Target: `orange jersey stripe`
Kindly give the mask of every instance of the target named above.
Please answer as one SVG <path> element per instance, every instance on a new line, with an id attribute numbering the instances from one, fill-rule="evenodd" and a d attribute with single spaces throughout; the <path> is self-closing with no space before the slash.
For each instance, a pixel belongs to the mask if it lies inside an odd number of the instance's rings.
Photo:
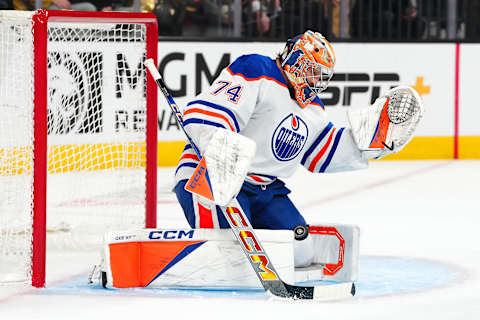
<path id="1" fill-rule="evenodd" d="M 211 111 L 207 111 L 202 109 L 196 108 L 190 108 L 184 112 L 184 116 L 193 113 L 198 113 L 203 114 L 214 117 L 219 118 L 225 121 L 229 126 L 231 130 L 231 131 L 236 132 L 230 122 L 226 117 L 222 115 Z"/>
<path id="2" fill-rule="evenodd" d="M 247 176 L 258 182 L 265 182 L 264 180 L 258 177 L 253 175 L 251 175 Z"/>
<path id="3" fill-rule="evenodd" d="M 182 155 L 179 161 L 185 159 L 191 159 L 199 161 L 200 160 L 196 154 L 186 154 Z"/>
<path id="4" fill-rule="evenodd" d="M 330 134 L 328 139 L 326 143 L 312 161 L 308 169 L 309 171 L 313 172 L 314 169 L 316 165 L 319 160 L 324 154 L 328 148 L 332 140 L 334 132 L 335 132 L 336 128 L 333 128 L 332 132 Z"/>

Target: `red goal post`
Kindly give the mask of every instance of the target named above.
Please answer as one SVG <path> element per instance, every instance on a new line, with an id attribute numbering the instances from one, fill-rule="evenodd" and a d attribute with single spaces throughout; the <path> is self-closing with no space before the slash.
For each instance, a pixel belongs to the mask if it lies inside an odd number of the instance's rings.
<path id="1" fill-rule="evenodd" d="M 25 83 L 27 97 L 33 89 L 33 140 L 31 146 L 16 139 L 22 135 L 14 127 L 5 129 L 12 133 L 12 140 L 0 139 L 0 153 L 7 161 L 0 163 L 0 191 L 11 195 L 0 203 L 0 221 L 3 225 L 0 231 L 0 245 L 7 248 L 0 256 L 0 265 L 4 257 L 6 265 L 15 259 L 25 259 L 13 262 L 21 265 L 18 278 L 15 271 L 9 270 L 10 277 L 0 282 L 26 282 L 28 277 L 34 287 L 43 287 L 45 283 L 45 268 L 47 221 L 51 211 L 57 211 L 61 221 L 59 225 L 74 229 L 78 219 L 87 220 L 79 223 L 81 230 L 89 230 L 88 219 L 102 232 L 112 225 L 129 227 L 142 219 L 145 227 L 156 228 L 157 142 L 157 89 L 155 83 L 138 61 L 133 62 L 138 67 L 133 74 L 129 68 L 130 52 L 139 52 L 141 61 L 152 57 L 157 62 L 158 31 L 156 15 L 145 13 L 53 11 L 39 10 L 31 13 L 1 12 L 0 17 L 5 43 L 0 42 L 3 51 L 20 52 L 20 42 L 33 35 L 33 53 L 23 52 L 24 56 L 33 60 L 32 83 Z M 14 114 L 24 107 L 23 103 L 18 104 L 13 91 L 20 84 L 13 84 L 11 88 L 0 84 L 0 99 L 11 102 L 0 105 L 0 110 Z M 103 174 L 107 175 L 105 186 L 98 187 L 106 196 L 87 194 L 98 182 L 83 184 L 83 180 L 96 179 Z M 61 193 L 72 185 L 71 198 L 61 195 L 57 201 L 47 199 L 48 194 Z M 14 67 L 7 67 L 0 79 L 16 81 Z M 33 183 L 13 192 L 11 180 L 18 179 Z M 6 53 L 0 60 L 2 66 L 8 66 L 17 59 L 14 54 Z M 102 54 L 87 52 L 88 47 L 104 46 Z M 29 128 L 29 125 L 18 124 L 23 115 L 14 118 L 12 126 Z M 107 61 L 103 53 L 116 56 L 118 61 Z M 125 110 L 106 111 L 109 107 L 118 108 L 117 101 Z M 129 213 L 120 219 L 115 214 L 124 214 L 122 202 Z M 63 223 L 69 214 L 75 216 L 71 222 Z M 66 51 L 62 53 L 54 48 L 62 44 Z M 31 204 L 25 207 L 23 198 L 31 199 Z M 22 21 L 18 27 L 14 21 L 18 15 Z M 79 46 L 77 54 L 66 52 Z M 18 218 L 31 210 L 31 217 Z M 138 190 L 142 196 L 129 197 Z M 23 26 L 31 27 L 31 31 L 22 31 Z M 141 219 L 137 216 L 140 207 L 143 212 Z M 132 126 L 125 120 L 136 119 Z M 25 70 L 28 78 L 28 67 L 18 67 Z M 62 180 L 62 184 L 58 186 L 51 185 Z M 107 75 L 107 68 L 114 71 Z M 144 187 L 137 187 L 139 180 Z M 23 22 L 31 19 L 31 25 Z M 132 104 L 137 110 L 129 110 Z M 134 184 L 135 191 L 128 190 Z"/>

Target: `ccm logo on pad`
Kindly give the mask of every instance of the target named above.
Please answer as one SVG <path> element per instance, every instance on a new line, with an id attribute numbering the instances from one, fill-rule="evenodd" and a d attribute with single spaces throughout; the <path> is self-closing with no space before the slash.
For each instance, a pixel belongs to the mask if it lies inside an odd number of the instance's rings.
<path id="1" fill-rule="evenodd" d="M 156 230 L 158 231 L 154 231 L 150 232 L 148 238 L 154 240 L 162 239 L 163 240 L 173 240 L 189 238 L 189 239 L 193 238 L 194 232 L 194 230 L 184 231 L 186 230 Z"/>

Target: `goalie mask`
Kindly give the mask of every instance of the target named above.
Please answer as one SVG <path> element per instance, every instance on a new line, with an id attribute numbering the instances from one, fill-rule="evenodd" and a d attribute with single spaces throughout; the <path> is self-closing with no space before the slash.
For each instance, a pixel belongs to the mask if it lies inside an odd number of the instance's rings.
<path id="1" fill-rule="evenodd" d="M 331 44 L 319 33 L 308 30 L 305 33 L 287 41 L 285 48 L 282 54 L 282 67 L 286 74 L 295 91 L 295 97 L 302 108 L 309 104 L 319 93 L 326 89 L 331 78 L 332 78 L 335 64 L 335 55 Z"/>

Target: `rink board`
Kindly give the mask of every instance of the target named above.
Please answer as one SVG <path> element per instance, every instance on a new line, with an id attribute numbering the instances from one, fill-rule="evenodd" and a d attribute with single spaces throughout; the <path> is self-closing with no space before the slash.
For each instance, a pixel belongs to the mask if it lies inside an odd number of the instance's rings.
<path id="1" fill-rule="evenodd" d="M 457 45 L 453 43 L 387 43 L 337 43 L 335 46 L 337 59 L 336 72 L 338 77 L 333 79 L 328 90 L 320 95 L 325 104 L 330 118 L 338 126 L 347 125 L 345 114 L 347 109 L 366 106 L 377 96 L 382 94 L 392 86 L 409 85 L 417 89 L 425 101 L 426 113 L 415 138 L 401 153 L 389 156 L 384 159 L 406 160 L 411 159 L 450 159 L 454 157 L 455 141 L 458 145 L 458 159 L 480 159 L 480 127 L 476 121 L 480 116 L 480 110 L 476 106 L 476 92 L 473 85 L 467 85 L 473 81 L 478 73 L 476 66 L 476 58 L 480 52 L 480 44 L 463 44 L 459 46 L 457 67 Z M 242 54 L 258 53 L 273 57 L 282 49 L 283 43 L 270 43 L 172 42 L 163 42 L 159 43 L 159 65 L 167 84 L 172 91 L 178 105 L 183 106 L 197 94 L 208 87 L 220 70 Z M 159 150 L 165 147 L 173 151 L 161 159 L 163 163 L 175 166 L 184 144 L 183 133 L 172 122 L 167 105 L 159 99 Z M 458 91 L 456 91 L 456 76 L 458 72 Z M 458 105 L 455 101 L 458 93 Z"/>
<path id="2" fill-rule="evenodd" d="M 425 102 L 426 112 L 416 136 L 402 152 L 384 158 L 397 160 L 422 159 L 480 159 L 480 110 L 477 106 L 476 77 L 478 73 L 477 61 L 480 51 L 480 44 L 430 43 L 337 43 L 335 47 L 337 56 L 336 77 L 332 80 L 328 89 L 320 96 L 324 102 L 331 121 L 340 126 L 347 125 L 346 110 L 365 106 L 392 86 L 409 85 L 417 89 Z M 82 132 L 75 129 L 67 135 L 49 135 L 49 142 L 53 145 L 51 154 L 60 160 L 60 168 L 49 168 L 52 172 L 76 170 L 80 167 L 86 170 L 101 170 L 109 167 L 95 164 L 90 160 L 110 150 L 115 162 L 121 162 L 126 169 L 138 165 L 137 159 L 116 158 L 118 143 L 129 143 L 128 148 L 144 152 L 145 144 L 137 138 L 136 131 L 144 128 L 146 119 L 139 106 L 145 99 L 140 72 L 143 57 L 136 46 L 124 46 L 127 69 L 135 80 L 130 82 L 124 77 L 118 77 L 118 58 L 106 44 L 98 44 L 93 48 L 76 47 L 69 53 L 73 56 L 80 54 L 83 50 L 93 50 L 103 56 L 103 67 L 104 88 L 101 95 L 102 107 L 102 129 L 98 132 Z M 159 67 L 178 105 L 183 106 L 197 94 L 206 89 L 223 68 L 242 54 L 257 53 L 273 57 L 282 49 L 283 43 L 227 42 L 163 42 L 159 43 Z M 185 145 L 185 138 L 169 108 L 159 93 L 158 106 L 158 152 L 157 165 L 162 166 L 175 166 Z M 0 150 L 0 156 L 13 151 L 9 156 L 19 162 L 28 162 L 21 138 L 13 150 Z M 75 165 L 65 165 L 70 162 L 68 152 L 63 151 L 72 147 L 78 148 L 79 158 Z M 8 168 L 0 163 L 0 175 L 4 175 Z M 118 86 L 122 88 L 121 94 L 115 91 Z M 146 159 L 139 159 L 143 167 Z"/>

